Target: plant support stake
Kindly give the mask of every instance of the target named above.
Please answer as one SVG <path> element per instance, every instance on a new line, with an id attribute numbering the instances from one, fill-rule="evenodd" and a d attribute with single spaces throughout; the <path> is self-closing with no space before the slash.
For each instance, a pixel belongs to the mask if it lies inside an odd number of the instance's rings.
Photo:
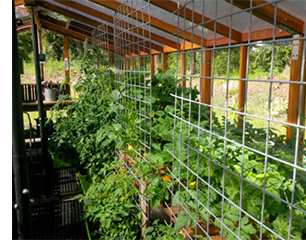
<path id="1" fill-rule="evenodd" d="M 15 11 L 14 0 L 12 3 L 13 12 L 12 10 L 12 31 L 13 35 L 12 37 L 13 41 L 12 72 L 12 138 L 13 156 L 12 154 L 13 168 L 14 182 L 15 198 L 16 200 L 14 206 L 16 212 L 17 210 L 17 223 L 19 239 L 32 239 L 31 216 L 29 187 L 28 173 L 27 166 L 25 146 L 24 135 L 23 117 L 22 110 L 21 88 L 18 58 L 18 53 L 17 36 L 15 15 Z"/>

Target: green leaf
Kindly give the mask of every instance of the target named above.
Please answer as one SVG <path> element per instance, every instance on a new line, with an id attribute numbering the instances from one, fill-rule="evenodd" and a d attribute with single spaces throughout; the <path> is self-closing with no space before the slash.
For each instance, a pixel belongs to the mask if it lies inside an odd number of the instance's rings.
<path id="1" fill-rule="evenodd" d="M 152 227 L 148 227 L 144 232 L 144 234 L 146 234 L 151 233 L 154 229 L 154 227 L 150 226 Z"/>

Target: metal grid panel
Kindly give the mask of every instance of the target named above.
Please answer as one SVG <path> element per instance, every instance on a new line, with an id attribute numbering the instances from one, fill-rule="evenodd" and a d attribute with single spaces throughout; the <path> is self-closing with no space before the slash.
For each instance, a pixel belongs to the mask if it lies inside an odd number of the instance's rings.
<path id="1" fill-rule="evenodd" d="M 109 59 L 110 61 L 109 54 L 110 54 L 109 50 L 109 44 L 113 44 L 113 41 L 110 41 L 109 36 L 109 34 L 108 25 L 104 24 L 101 24 L 92 31 L 92 45 L 94 49 L 93 56 L 93 63 L 96 68 L 97 68 L 105 66 L 109 66 Z"/>
<path id="2" fill-rule="evenodd" d="M 120 100 L 121 114 L 137 113 L 137 118 L 133 124 L 135 128 L 131 139 L 135 139 L 134 143 L 125 147 L 132 150 L 132 154 L 121 155 L 119 150 L 117 150 L 117 155 L 125 164 L 127 169 L 127 173 L 134 175 L 141 192 L 145 191 L 146 185 L 141 178 L 137 177 L 136 170 L 132 167 L 136 160 L 150 162 L 151 154 L 151 115 L 152 111 L 151 104 L 151 53 L 151 37 L 145 37 L 144 30 L 149 31 L 149 35 L 151 30 L 150 21 L 150 6 L 149 2 L 128 0 L 123 3 L 116 11 L 114 17 L 115 61 L 115 81 L 123 92 L 122 97 Z M 149 202 L 143 200 L 143 196 L 139 195 L 140 207 L 143 217 L 143 223 L 149 220 Z M 148 15 L 148 19 L 141 22 L 131 18 L 132 13 L 138 16 Z M 116 120 L 121 123 L 122 131 L 127 131 L 127 125 L 120 119 Z M 131 13 L 128 8 L 136 9 Z M 128 101 L 133 108 L 127 106 Z"/>
<path id="3" fill-rule="evenodd" d="M 301 197 L 306 185 L 305 177 L 306 169 L 302 163 L 304 143 L 300 140 L 304 130 L 303 119 L 304 105 L 303 88 L 305 88 L 305 36 L 298 36 L 288 39 L 276 39 L 276 24 L 278 4 L 282 0 L 272 1 L 266 4 L 274 7 L 274 30 L 273 39 L 259 42 L 272 49 L 271 58 L 270 76 L 266 79 L 253 79 L 249 78 L 252 49 L 258 42 L 251 42 L 252 22 L 253 17 L 252 10 L 256 9 L 252 5 L 247 10 L 234 11 L 233 1 L 230 2 L 230 12 L 223 16 L 218 13 L 218 1 L 203 1 L 202 9 L 193 1 L 184 0 L 183 7 L 177 11 L 183 11 L 187 8 L 205 15 L 205 2 L 214 3 L 214 16 L 211 21 L 215 23 L 214 40 L 213 47 L 194 50 L 177 52 L 177 66 L 180 66 L 181 56 L 193 53 L 201 54 L 202 58 L 201 76 L 182 73 L 177 67 L 176 76 L 176 90 L 172 95 L 175 101 L 175 111 L 172 115 L 174 120 L 173 134 L 173 152 L 169 151 L 173 158 L 172 167 L 167 169 L 172 176 L 172 186 L 168 189 L 171 195 L 171 206 L 167 205 L 173 219 L 178 217 L 174 214 L 174 207 L 178 207 L 178 216 L 182 214 L 181 208 L 186 216 L 186 224 L 183 229 L 188 238 L 192 239 L 187 228 L 189 221 L 193 221 L 195 234 L 203 233 L 207 239 L 213 239 L 212 230 L 212 225 L 218 226 L 220 238 L 227 237 L 238 239 L 292 239 L 298 236 L 300 240 L 305 234 L 301 230 L 297 230 L 298 222 L 303 222 L 305 232 L 306 210 L 306 204 L 305 199 Z M 304 44 L 300 52 L 301 66 L 298 70 L 298 80 L 294 79 L 287 81 L 274 79 L 274 74 L 276 47 L 288 41 L 295 41 Z M 297 95 L 292 97 L 298 99 L 297 123 L 289 123 L 285 120 L 277 120 L 272 116 L 273 96 L 273 89 L 278 84 L 287 84 L 291 87 L 298 86 L 299 90 Z M 248 25 L 249 39 L 247 43 L 233 44 L 229 41 L 227 45 L 216 47 L 216 26 L 217 20 L 227 20 L 230 29 L 229 40 L 231 39 L 231 30 L 235 28 L 233 19 L 238 14 L 248 15 L 248 21 L 244 24 Z M 260 83 L 268 88 L 266 108 L 264 112 L 258 113 L 249 113 L 249 97 L 252 83 Z M 231 53 L 236 48 L 246 48 L 246 67 L 245 77 L 239 78 L 231 76 L 230 72 L 231 64 Z M 230 85 L 239 81 L 244 84 L 240 91 L 245 92 L 242 110 L 234 109 L 229 102 Z M 223 60 L 227 67 L 227 73 L 225 77 L 215 77 L 215 63 L 217 51 L 227 50 L 227 53 Z M 272 130 L 275 124 L 295 129 L 289 144 L 281 137 L 275 138 L 275 134 Z M 216 81 L 222 81 L 225 87 L 222 107 L 216 105 L 214 99 L 221 96 L 215 95 Z M 177 34 L 188 31 L 194 34 L 193 29 L 199 26 L 193 23 L 191 27 L 181 21 L 178 16 L 177 26 L 178 30 Z M 198 98 L 203 100 L 191 99 L 191 89 L 198 80 L 201 92 Z M 260 130 L 249 124 L 253 119 L 263 121 L 266 126 Z M 216 115 L 218 111 L 223 119 L 223 124 L 217 126 Z M 194 107 L 198 109 L 198 118 L 194 119 L 191 112 Z M 289 228 L 283 231 L 276 225 L 281 223 Z M 231 121 L 230 116 L 239 117 L 239 123 Z M 181 83 L 182 79 L 187 79 L 185 86 Z M 202 40 L 206 38 L 204 30 L 202 32 Z M 188 105 L 188 109 L 183 108 L 184 104 Z M 188 93 L 183 93 L 185 87 Z M 250 135 L 254 130 L 258 131 Z"/>

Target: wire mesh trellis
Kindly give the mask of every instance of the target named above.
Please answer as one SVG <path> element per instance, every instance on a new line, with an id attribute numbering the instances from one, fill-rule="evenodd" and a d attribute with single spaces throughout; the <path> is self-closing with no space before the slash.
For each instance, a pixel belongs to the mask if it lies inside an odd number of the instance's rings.
<path id="1" fill-rule="evenodd" d="M 120 150 L 116 150 L 117 155 L 125 164 L 129 174 L 133 174 L 141 192 L 146 189 L 146 184 L 141 178 L 137 177 L 137 173 L 134 167 L 135 159 L 140 162 L 143 161 L 150 162 L 151 150 L 151 115 L 152 111 L 151 104 L 151 63 L 150 54 L 151 50 L 150 29 L 150 6 L 149 1 L 136 1 L 128 0 L 121 5 L 115 12 L 114 19 L 114 35 L 115 69 L 114 71 L 115 81 L 122 92 L 122 97 L 120 101 L 121 110 L 120 114 L 128 114 L 130 117 L 132 113 L 137 114 L 131 126 L 122 119 L 116 119 L 121 125 L 123 131 L 131 133 L 131 138 L 133 140 L 129 146 L 124 146 L 124 148 L 130 149 L 132 153 L 121 154 Z M 139 195 L 140 207 L 142 214 L 142 223 L 149 221 L 150 211 L 150 206 L 149 202 L 144 200 L 143 196 Z M 141 17 L 142 21 L 136 21 L 137 17 Z"/>
<path id="2" fill-rule="evenodd" d="M 92 31 L 92 37 L 93 57 L 93 61 L 94 67 L 98 68 L 102 67 L 106 68 L 110 63 L 111 58 L 110 57 L 111 52 L 110 51 L 110 44 L 113 44 L 113 40 L 112 42 L 110 37 L 109 39 L 110 32 L 109 31 L 108 25 L 104 24 L 101 24 Z"/>
<path id="3" fill-rule="evenodd" d="M 230 12 L 220 16 L 218 9 L 219 1 L 213 1 L 214 18 L 204 21 L 206 3 L 211 1 L 180 1 L 184 3 L 173 14 L 178 15 L 177 28 L 178 50 L 176 54 L 177 67 L 182 63 L 182 68 L 176 70 L 176 90 L 171 95 L 175 101 L 175 112 L 170 114 L 174 118 L 173 132 L 173 152 L 169 151 L 173 158 L 172 165 L 168 170 L 172 177 L 172 186 L 168 188 L 171 195 L 171 206 L 166 204 L 174 219 L 185 219 L 183 230 L 187 238 L 195 239 L 187 227 L 191 223 L 195 235 L 200 234 L 212 240 L 217 226 L 219 236 L 240 239 L 288 239 L 301 238 L 306 235 L 300 229 L 300 224 L 305 224 L 306 205 L 303 197 L 306 184 L 305 177 L 306 171 L 302 160 L 305 153 L 305 144 L 303 140 L 305 103 L 305 35 L 285 39 L 276 37 L 279 1 L 271 1 L 262 5 L 253 5 L 251 0 L 249 8 L 234 10 L 233 1 L 228 1 Z M 255 16 L 253 12 L 265 6 L 271 6 L 273 10 L 273 40 L 261 40 L 260 45 L 270 49 L 270 75 L 265 79 L 252 78 L 250 70 L 254 61 L 252 55 L 259 43 L 252 40 L 252 26 Z M 297 79 L 283 80 L 275 80 L 277 46 L 292 42 L 293 64 L 295 49 L 298 44 L 300 66 Z M 276 118 L 273 114 L 273 107 L 280 103 L 275 103 L 274 89 L 281 84 L 289 85 L 287 89 L 298 88 L 297 95 L 288 94 L 288 98 L 297 99 L 297 122 Z M 193 48 L 195 42 L 191 41 L 191 50 L 185 50 L 185 37 L 187 33 L 194 37 L 194 33 L 200 25 L 202 31 L 201 40 L 203 44 L 211 33 L 204 26 L 210 22 L 214 23 L 212 47 L 206 48 Z M 244 43 L 232 43 L 232 33 L 241 14 L 247 14 L 248 41 Z M 186 72 L 183 60 L 190 54 L 201 54 L 200 75 Z M 262 88 L 267 87 L 267 98 L 263 103 L 263 111 L 256 111 L 250 108 L 256 86 Z M 217 22 L 227 20 L 229 28 L 227 42 L 222 46 L 216 44 Z M 240 77 L 233 76 L 231 72 L 233 68 L 232 53 L 236 50 L 240 51 Z M 223 60 L 227 68 L 225 76 L 218 76 L 216 66 L 217 56 L 225 52 Z M 273 128 L 287 127 L 287 140 Z M 193 14 L 202 10 L 202 23 L 195 23 Z M 238 106 L 232 105 L 230 101 L 234 94 L 239 95 Z M 255 120 L 263 122 L 264 128 L 257 128 L 252 124 Z M 200 91 L 196 99 L 192 90 L 195 85 Z M 215 93 L 221 83 L 224 88 L 224 93 Z M 187 10 L 192 11 L 192 20 L 187 20 Z M 183 38 L 183 48 L 179 49 L 179 38 Z M 192 67 L 194 59 L 190 57 L 190 69 Z M 237 89 L 232 92 L 233 84 Z"/>

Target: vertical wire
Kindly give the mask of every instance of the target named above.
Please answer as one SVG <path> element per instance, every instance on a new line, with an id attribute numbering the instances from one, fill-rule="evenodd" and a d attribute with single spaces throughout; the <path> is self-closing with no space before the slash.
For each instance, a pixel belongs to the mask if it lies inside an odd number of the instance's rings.
<path id="1" fill-rule="evenodd" d="M 175 87 L 175 99 L 174 115 L 177 116 L 177 96 L 178 90 L 177 92 L 178 84 L 178 69 L 179 63 L 178 59 L 179 53 L 179 36 L 177 33 L 177 43 L 176 62 L 177 62 L 176 67 Z M 173 154 L 175 157 L 175 153 L 176 135 L 176 126 L 177 118 L 174 118 L 174 124 L 173 131 L 174 129 L 173 136 Z M 175 217 L 173 213 L 173 198 L 174 196 L 172 194 L 171 200 L 171 213 L 172 213 L 171 218 L 172 220 L 172 214 L 174 218 Z M 180 29 L 179 28 L 179 11 L 177 11 L 177 31 L 178 33 Z M 174 192 L 174 177 L 172 174 L 172 193 Z M 180 206 L 179 204 L 180 192 L 178 192 L 178 213 L 179 215 Z M 175 168 L 175 158 L 173 158 L 172 165 L 172 170 L 176 169 Z M 180 183 L 178 183 L 178 187 L 180 191 Z M 179 164 L 179 169 L 180 167 L 180 162 Z M 179 7 L 179 3 L 178 1 L 178 5 Z M 174 170 L 173 173 L 174 175 Z"/>
<path id="2" fill-rule="evenodd" d="M 184 113 L 184 107 L 183 109 L 184 103 L 184 88 L 185 82 L 184 84 L 185 79 L 186 78 L 182 76 L 186 73 L 184 73 L 185 65 L 185 42 L 186 38 L 185 37 L 186 33 L 185 28 L 186 30 L 186 21 L 184 17 L 183 22 L 182 30 L 183 29 L 184 30 L 183 33 L 183 46 L 181 58 L 181 79 L 182 77 L 181 86 L 181 118 L 182 120 L 183 119 Z M 181 120 L 180 125 L 180 139 L 179 143 L 180 145 L 179 150 L 180 148 L 179 157 L 180 162 L 185 160 L 182 160 L 183 144 L 183 121 Z M 179 206 L 181 205 L 183 206 L 180 199 L 180 189 L 181 183 L 183 186 L 183 183 L 181 181 L 181 162 L 179 165 Z M 178 209 L 178 215 L 179 217 L 180 210 L 180 206 Z M 187 233 L 186 229 L 188 228 L 185 225 L 184 231 Z M 186 0 L 184 0 L 184 6 L 187 5 L 186 4 Z M 180 34 L 179 32 L 178 36 L 178 38 Z M 184 8 L 184 12 L 185 10 L 185 6 Z M 186 215 L 187 217 L 187 213 L 186 211 Z M 183 69 L 182 67 L 183 65 Z"/>
<path id="3" fill-rule="evenodd" d="M 240 187 L 239 210 L 239 219 L 241 219 L 242 213 L 243 191 L 243 182 L 244 176 L 243 178 L 244 172 L 244 159 L 245 147 L 244 149 L 245 143 L 246 121 L 246 117 L 247 116 L 243 115 L 243 121 L 242 140 L 242 159 L 241 170 L 240 183 Z M 252 19 L 252 12 L 253 0 L 251 0 L 250 3 L 250 9 L 251 7 L 250 14 L 249 31 L 248 38 L 248 44 L 250 44 L 251 40 Z M 243 109 L 244 113 L 246 113 L 247 105 L 248 81 L 245 82 L 245 86 L 244 93 L 245 91 L 244 100 L 244 105 Z M 250 48 L 248 45 L 247 53 L 247 57 L 246 62 L 247 60 L 246 69 L 246 79 L 248 79 L 249 72 L 250 52 Z M 238 235 L 240 238 L 241 234 L 241 221 L 239 221 L 239 230 Z"/>
<path id="4" fill-rule="evenodd" d="M 300 133 L 300 129 L 301 128 L 297 127 L 296 134 L 295 153 L 294 162 L 293 177 L 293 181 L 291 200 L 291 205 L 295 204 L 294 203 L 295 188 L 297 169 L 296 169 L 298 158 L 299 147 Z M 303 54 L 302 58 L 301 69 L 301 77 L 300 82 L 302 83 L 305 78 L 305 65 L 306 45 L 306 41 L 304 38 L 303 43 L 303 49 L 302 54 Z M 297 125 L 301 125 L 301 115 L 302 111 L 301 109 L 302 103 L 303 87 L 305 87 L 301 84 L 300 83 L 299 103 L 298 114 Z M 292 219 L 293 211 L 293 207 L 290 207 L 289 227 L 288 234 L 288 238 L 289 240 L 291 235 Z M 306 30 L 306 26 L 305 24 L 305 28 Z"/>
<path id="5" fill-rule="evenodd" d="M 188 127 L 188 138 L 187 157 L 187 180 L 187 188 L 188 190 L 189 184 L 189 167 L 190 149 L 190 131 L 191 113 L 191 101 L 188 101 L 189 106 Z M 186 194 L 186 213 L 188 213 L 188 206 L 189 208 L 188 201 L 189 194 L 187 190 Z M 190 77 L 189 81 L 190 85 L 189 94 L 189 100 L 191 100 L 191 90 L 192 78 Z M 186 25 L 186 9 L 188 4 L 186 5 L 185 3 L 184 10 L 184 20 L 185 24 L 183 25 Z M 191 44 L 191 53 L 192 55 L 193 36 L 193 29 L 192 27 Z M 188 226 L 188 214 L 186 214 L 186 229 Z M 187 64 L 187 55 L 186 53 L 184 63 L 186 62 L 186 66 Z M 193 19 L 194 11 L 192 11 L 192 21 Z M 183 67 L 186 68 L 186 72 L 185 75 L 187 75 L 187 66 Z M 192 56 L 191 59 L 190 63 L 192 66 Z M 196 225 L 197 227 L 197 222 Z"/>
<path id="6" fill-rule="evenodd" d="M 212 107 L 210 109 L 210 120 L 209 122 L 210 126 L 210 130 L 209 149 L 209 157 L 208 176 L 208 190 L 207 207 L 208 211 L 207 212 L 207 231 L 209 234 L 209 227 L 210 217 L 209 213 L 210 205 L 210 194 L 211 178 L 210 174 L 211 170 L 211 150 L 212 136 L 213 126 L 212 128 L 213 122 L 213 117 L 212 119 L 213 112 L 213 108 L 214 90 L 213 92 L 214 86 L 214 68 L 215 54 L 215 50 L 213 50 L 213 56 L 211 68 L 212 69 L 211 80 L 211 103 Z M 216 30 L 217 26 L 216 25 L 217 21 L 215 20 L 214 21 L 214 31 L 213 44 L 213 48 L 215 48 L 216 42 Z M 217 1 L 215 1 L 215 19 L 217 18 Z"/>
<path id="7" fill-rule="evenodd" d="M 221 239 L 223 236 L 224 216 L 224 204 L 225 198 L 224 200 L 225 192 L 225 172 L 226 164 L 225 166 L 226 160 L 226 146 L 227 142 L 226 139 L 227 135 L 228 115 L 228 104 L 229 84 L 229 75 L 230 61 L 230 57 L 231 47 L 230 49 L 231 43 L 232 24 L 232 20 L 233 16 L 232 17 L 233 9 L 233 0 L 231 0 L 231 11 L 230 20 L 229 39 L 228 57 L 227 72 L 227 78 L 226 83 L 227 81 L 226 94 L 226 103 L 225 110 L 226 108 L 225 114 L 224 133 L 224 145 L 223 164 L 223 176 L 222 180 L 223 184 L 222 191 L 222 214 L 221 235 Z"/>
<path id="8" fill-rule="evenodd" d="M 271 99 L 272 89 L 273 73 L 275 49 L 275 44 L 273 41 L 272 46 L 271 66 L 270 73 L 269 93 L 268 104 L 268 114 L 266 139 L 265 154 L 264 172 L 263 191 L 262 203 L 261 218 L 260 236 L 260 240 L 262 240 L 263 227 L 264 221 L 265 198 L 266 183 L 267 177 L 267 171 L 268 157 L 267 157 L 269 146 L 269 138 L 270 126 L 271 108 Z M 275 40 L 276 31 L 277 7 L 277 3 L 275 3 L 274 12 L 274 17 L 273 36 L 273 40 Z"/>
<path id="9" fill-rule="evenodd" d="M 152 139 L 152 131 L 151 133 L 152 127 L 152 117 L 151 119 L 152 113 L 152 79 L 153 77 L 150 73 L 150 115 L 149 113 L 150 121 L 150 129 L 149 133 L 150 133 L 149 139 L 150 155 L 150 159 L 149 160 L 151 164 L 151 157 Z M 151 13 L 150 0 L 148 0 L 148 13 L 149 17 L 148 22 L 149 20 L 149 45 L 150 53 L 149 58 L 151 62 L 151 49 L 152 45 L 151 40 Z M 149 172 L 151 172 L 152 167 L 150 163 Z M 150 63 L 150 71 L 152 66 L 150 61 Z M 151 206 L 150 201 L 148 205 L 149 207 Z M 150 211 L 148 211 L 149 216 L 147 217 L 150 217 Z M 146 91 L 145 87 L 144 90 Z M 145 39 L 144 36 L 143 39 Z M 145 45 L 145 42 L 144 43 Z M 154 59 L 153 60 L 154 62 Z"/>

